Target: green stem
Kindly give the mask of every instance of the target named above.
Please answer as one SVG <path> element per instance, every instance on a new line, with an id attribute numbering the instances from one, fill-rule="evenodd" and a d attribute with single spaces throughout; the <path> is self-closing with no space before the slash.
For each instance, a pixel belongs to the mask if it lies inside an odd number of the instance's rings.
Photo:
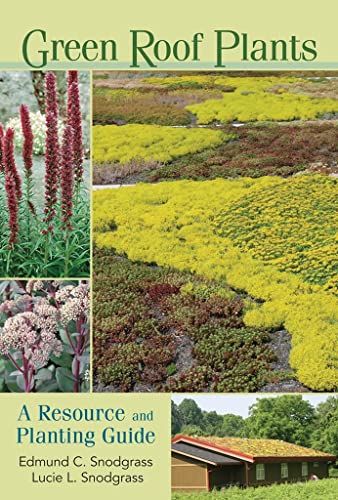
<path id="1" fill-rule="evenodd" d="M 48 273 L 47 268 L 49 253 L 49 232 L 47 228 L 47 231 L 45 239 L 45 246 L 44 263 L 44 267 L 45 277 L 47 277 Z"/>
<path id="2" fill-rule="evenodd" d="M 77 181 L 75 188 L 75 207 L 77 207 L 79 198 L 79 194 L 80 190 L 79 182 Z"/>
<path id="3" fill-rule="evenodd" d="M 31 236 L 30 223 L 30 208 L 29 204 L 31 196 L 31 185 L 29 173 L 26 172 L 26 211 L 25 209 L 26 215 L 26 219 L 27 233 L 28 241 L 29 241 Z"/>
<path id="4" fill-rule="evenodd" d="M 7 254 L 6 271 L 6 276 L 10 275 L 9 274 L 9 272 L 11 261 L 11 259 L 12 249 L 10 249 Z"/>
<path id="5" fill-rule="evenodd" d="M 69 264 L 69 231 L 67 228 L 65 236 L 66 243 L 65 252 L 65 260 L 64 273 L 64 277 L 66 277 L 68 276 Z"/>

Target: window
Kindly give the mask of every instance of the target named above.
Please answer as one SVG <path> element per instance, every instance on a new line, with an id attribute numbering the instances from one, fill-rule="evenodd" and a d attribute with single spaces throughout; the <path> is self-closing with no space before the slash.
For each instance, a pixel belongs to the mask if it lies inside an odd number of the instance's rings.
<path id="1" fill-rule="evenodd" d="M 308 476 L 308 463 L 306 462 L 302 462 L 302 476 Z"/>
<path id="2" fill-rule="evenodd" d="M 313 465 L 314 468 L 318 468 L 319 466 L 319 462 L 314 462 Z"/>
<path id="3" fill-rule="evenodd" d="M 256 467 L 256 480 L 265 480 L 265 468 L 264 464 L 257 464 Z"/>
<path id="4" fill-rule="evenodd" d="M 288 478 L 288 463 L 281 463 L 281 478 L 283 479 Z"/>

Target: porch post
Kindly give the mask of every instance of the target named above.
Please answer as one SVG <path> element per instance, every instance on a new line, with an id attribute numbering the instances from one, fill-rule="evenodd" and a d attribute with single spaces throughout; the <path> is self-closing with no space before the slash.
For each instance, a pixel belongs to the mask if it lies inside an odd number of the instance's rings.
<path id="1" fill-rule="evenodd" d="M 209 493 L 210 489 L 210 472 L 211 472 L 208 467 L 207 465 L 206 468 L 206 484 L 207 490 Z"/>
<path id="2" fill-rule="evenodd" d="M 247 462 L 245 462 L 245 479 L 246 487 L 250 486 L 249 485 L 249 467 Z"/>

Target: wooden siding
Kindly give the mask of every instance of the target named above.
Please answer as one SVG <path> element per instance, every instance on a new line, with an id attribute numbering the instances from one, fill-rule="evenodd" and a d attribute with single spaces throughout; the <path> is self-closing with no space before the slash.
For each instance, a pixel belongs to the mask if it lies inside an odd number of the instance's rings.
<path id="1" fill-rule="evenodd" d="M 189 491 L 208 491 L 208 469 L 206 465 L 187 457 L 183 458 L 173 453 L 172 460 L 172 487 L 173 489 Z"/>
<path id="2" fill-rule="evenodd" d="M 245 486 L 245 464 L 233 466 L 220 466 L 213 468 L 210 473 L 210 489 L 214 488 L 218 489 L 234 485 L 241 486 Z"/>
<path id="3" fill-rule="evenodd" d="M 249 485 L 252 486 L 266 485 L 279 483 L 296 482 L 309 480 L 310 476 L 313 474 L 317 475 L 320 479 L 328 477 L 328 464 L 325 462 L 318 462 L 318 467 L 314 467 L 314 462 L 308 462 L 308 476 L 302 476 L 302 462 L 282 462 L 284 463 L 288 463 L 288 478 L 281 478 L 281 463 L 265 463 L 265 480 L 256 480 L 256 468 L 255 464 L 249 464 Z"/>
<path id="4" fill-rule="evenodd" d="M 226 465 L 214 466 L 202 463 L 195 459 L 190 457 L 184 457 L 174 453 L 172 455 L 172 489 L 191 491 L 207 491 L 214 488 L 218 489 L 233 485 L 246 486 L 246 474 L 244 461 L 241 465 Z M 281 462 L 265 462 L 265 480 L 256 480 L 256 464 L 247 464 L 248 470 L 248 486 L 254 486 L 305 481 L 309 480 L 311 475 L 314 474 L 320 479 L 328 477 L 328 462 L 308 462 L 308 476 L 302 476 L 302 462 L 289 462 L 285 461 L 288 465 L 288 478 L 281 478 Z"/>

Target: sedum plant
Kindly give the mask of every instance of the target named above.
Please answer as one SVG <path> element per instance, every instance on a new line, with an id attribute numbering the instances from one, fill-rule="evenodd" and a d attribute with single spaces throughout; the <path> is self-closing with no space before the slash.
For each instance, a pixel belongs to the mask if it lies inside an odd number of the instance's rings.
<path id="1" fill-rule="evenodd" d="M 265 92 L 259 92 L 257 93 L 241 94 L 237 93 L 233 94 L 224 94 L 223 99 L 211 100 L 189 106 L 185 109 L 197 115 L 199 124 L 208 124 L 214 122 L 226 123 L 236 120 L 244 122 L 267 121 L 277 121 L 312 120 L 320 117 L 327 113 L 338 113 L 338 103 L 336 99 L 322 98 L 312 98 L 302 95 L 283 93 L 279 95 Z"/>
<path id="2" fill-rule="evenodd" d="M 220 131 L 205 129 L 196 129 L 177 128 L 155 125 L 130 124 L 124 126 L 108 125 L 104 126 L 98 125 L 93 127 L 93 142 L 94 146 L 93 157 L 94 163 L 127 163 L 137 159 L 167 162 L 173 159 L 187 154 L 201 151 L 210 148 L 218 146 L 234 138 L 235 134 L 226 134 Z"/>
<path id="3" fill-rule="evenodd" d="M 216 281 L 224 279 L 232 288 L 246 292 L 258 301 L 250 306 L 244 316 L 244 324 L 249 327 L 274 329 L 284 326 L 292 336 L 292 347 L 290 362 L 301 382 L 314 390 L 336 390 L 338 383 L 338 370 L 335 349 L 337 342 L 338 308 L 336 263 L 337 243 L 335 234 L 337 214 L 335 200 L 337 196 L 337 179 L 317 175 L 308 175 L 286 179 L 264 177 L 259 179 L 217 180 L 206 182 L 181 181 L 121 188 L 117 190 L 101 190 L 94 193 L 94 241 L 100 249 L 113 249 L 121 255 L 127 255 L 129 259 L 191 272 Z"/>
<path id="4" fill-rule="evenodd" d="M 32 280 L 24 282 L 18 281 L 0 281 L 0 391 L 22 392 L 81 392 L 89 390 L 89 382 L 86 378 L 89 366 L 89 290 L 86 282 Z"/>

